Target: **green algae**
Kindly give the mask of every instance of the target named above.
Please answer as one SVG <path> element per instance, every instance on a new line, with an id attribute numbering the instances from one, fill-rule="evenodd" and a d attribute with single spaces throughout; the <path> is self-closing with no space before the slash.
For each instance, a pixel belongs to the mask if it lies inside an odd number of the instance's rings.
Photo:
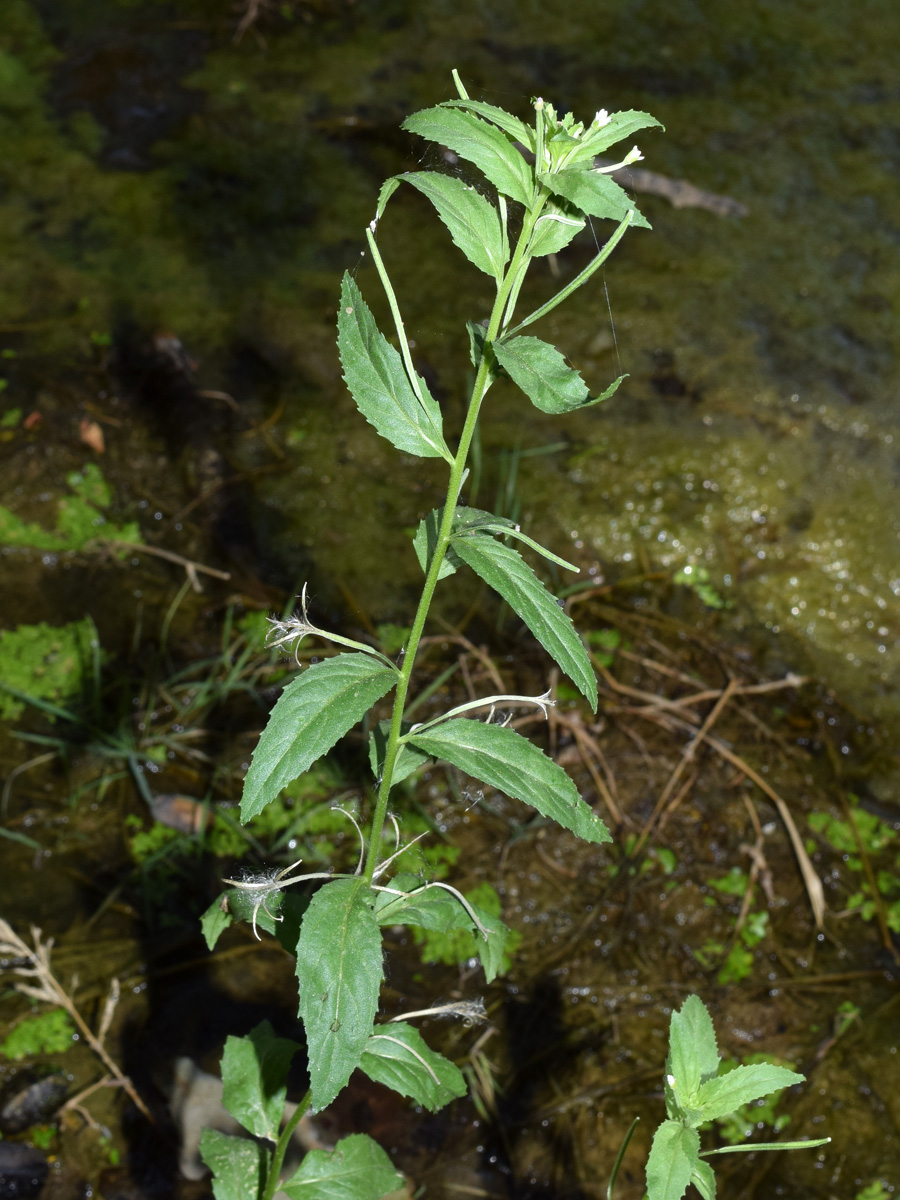
<path id="1" fill-rule="evenodd" d="M 110 522 L 100 510 L 109 507 L 112 501 L 111 489 L 96 464 L 90 462 L 80 471 L 70 472 L 66 481 L 71 493 L 58 501 L 54 527 L 50 530 L 35 522 L 27 522 L 8 508 L 0 505 L 0 545 L 11 547 L 25 547 L 54 552 L 89 550 L 94 543 L 120 542 L 132 546 L 141 545 L 142 539 L 139 526 L 134 521 L 120 526 Z M 120 549 L 115 552 L 121 555 L 129 551 Z"/>
<path id="2" fill-rule="evenodd" d="M 203 361 L 206 386 L 218 386 L 235 347 L 248 345 L 276 369 L 291 474 L 260 481 L 258 499 L 287 524 L 274 543 L 290 562 L 300 546 L 314 557 L 321 585 L 336 581 L 372 621 L 391 620 L 418 571 L 405 533 L 430 507 L 438 476 L 416 464 L 392 479 L 374 439 L 339 420 L 349 409 L 332 347 L 336 278 L 358 262 L 368 288 L 361 236 L 382 177 L 414 166 L 423 149 L 396 129 L 402 113 L 434 101 L 453 62 L 472 92 L 523 110 L 536 90 L 574 110 L 632 106 L 657 112 L 669 134 L 641 138 L 647 168 L 738 199 L 750 212 L 739 221 L 638 196 L 655 229 L 624 244 L 583 307 L 539 332 L 562 341 L 595 390 L 623 369 L 631 376 L 606 410 L 577 420 L 569 451 L 522 463 L 520 497 L 549 537 L 562 529 L 595 577 L 640 562 L 669 571 L 706 570 L 738 630 L 776 630 L 787 659 L 809 659 L 834 687 L 874 715 L 897 720 L 891 684 L 900 663 L 900 531 L 893 519 L 899 427 L 893 374 L 900 281 L 893 270 L 900 97 L 882 48 L 900 21 L 895 5 L 879 0 L 855 13 L 851 53 L 844 8 L 834 0 L 811 8 L 723 7 L 708 14 L 664 4 L 572 6 L 549 21 L 539 4 L 390 6 L 362 11 L 313 5 L 264 14 L 260 32 L 233 43 L 234 26 L 214 3 L 64 3 L 43 22 L 30 0 L 8 0 L 0 42 L 0 251 L 4 261 L 0 330 L 21 352 L 4 399 L 27 413 L 27 365 L 52 355 L 63 364 L 92 362 L 123 318 L 145 329 L 172 329 Z M 466 377 L 465 319 L 481 317 L 490 297 L 410 194 L 381 223 L 379 243 L 400 286 L 408 330 L 453 428 Z M 109 113 L 73 86 L 58 100 L 68 56 L 92 47 L 110 22 L 128 46 L 148 34 L 169 61 L 165 100 L 179 115 L 134 170 L 111 164 Z M 515 430 L 524 450 L 560 440 L 558 425 L 522 410 L 498 389 L 489 401 L 485 451 L 490 487 L 493 447 Z M 564 281 L 593 251 L 589 229 L 557 263 Z M 521 304 L 537 303 L 558 286 L 549 263 Z M 447 294 L 469 297 L 463 312 L 445 304 Z M 389 524 L 387 548 L 373 533 Z"/>
<path id="3" fill-rule="evenodd" d="M 0 631 L 0 720 L 17 719 L 26 709 L 26 699 L 56 703 L 79 694 L 92 676 L 94 665 L 100 662 L 97 629 L 89 616 L 80 621 L 55 627 L 43 622 Z"/>

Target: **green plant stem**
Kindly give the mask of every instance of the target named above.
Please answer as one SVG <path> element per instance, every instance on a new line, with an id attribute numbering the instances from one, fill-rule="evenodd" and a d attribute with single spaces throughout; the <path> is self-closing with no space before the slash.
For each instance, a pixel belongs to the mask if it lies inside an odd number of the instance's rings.
<path id="1" fill-rule="evenodd" d="M 272 1200 L 278 1187 L 279 1179 L 287 1147 L 294 1132 L 310 1106 L 311 1098 L 311 1091 L 307 1091 L 281 1132 L 273 1153 L 261 1200 Z"/>
<path id="2" fill-rule="evenodd" d="M 579 275 L 549 300 L 516 325 L 513 329 L 504 332 L 505 337 L 512 337 L 523 329 L 551 311 L 585 283 L 606 260 L 623 236 L 633 219 L 633 212 L 629 211 L 603 247 Z"/>
<path id="3" fill-rule="evenodd" d="M 381 838 L 399 744 L 408 689 L 424 627 L 437 584 L 441 566 L 451 539 L 452 524 L 464 478 L 466 462 L 478 420 L 481 404 L 492 382 L 493 355 L 491 344 L 496 337 L 509 299 L 527 257 L 527 249 L 535 224 L 547 199 L 541 195 L 526 215 L 513 258 L 493 305 L 486 333 L 484 351 L 478 368 L 464 425 L 450 472 L 447 495 L 437 539 L 407 644 L 404 660 L 396 687 L 390 730 L 387 742 L 382 776 L 373 817 L 364 871 L 367 882 L 371 883 L 379 858 Z"/>

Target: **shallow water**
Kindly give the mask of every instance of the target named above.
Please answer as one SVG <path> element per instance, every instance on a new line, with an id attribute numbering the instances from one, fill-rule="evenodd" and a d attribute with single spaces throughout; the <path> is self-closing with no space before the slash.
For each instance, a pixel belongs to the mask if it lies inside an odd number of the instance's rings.
<path id="1" fill-rule="evenodd" d="M 402 459 L 359 418 L 341 382 L 333 338 L 339 275 L 354 270 L 374 311 L 386 315 L 375 274 L 361 255 L 364 231 L 384 176 L 434 162 L 397 127 L 406 113 L 450 96 L 455 65 L 472 93 L 523 115 L 536 92 L 589 117 L 598 107 L 644 109 L 659 117 L 667 132 L 643 135 L 644 166 L 747 206 L 747 217 L 673 208 L 663 198 L 636 195 L 654 230 L 627 237 L 595 284 L 538 331 L 556 342 L 598 391 L 622 370 L 630 375 L 614 401 L 559 422 L 498 384 L 486 405 L 480 505 L 493 505 L 511 463 L 500 450 L 518 445 L 517 482 L 503 500 L 536 536 L 578 563 L 599 586 L 648 577 L 667 609 L 698 617 L 687 588 L 670 581 L 681 567 L 703 568 L 728 606 L 718 616 L 718 631 L 775 673 L 809 671 L 859 713 L 857 734 L 884 723 L 889 743 L 900 721 L 894 680 L 900 654 L 895 196 L 900 92 L 884 47 L 900 32 L 896 5 L 879 1 L 856 7 L 849 36 L 846 6 L 625 3 L 568 6 L 564 14 L 535 3 L 292 4 L 233 42 L 237 16 L 211 0 L 181 4 L 7 0 L 0 34 L 0 408 L 43 413 L 43 427 L 1 441 L 0 503 L 42 521 L 62 493 L 67 472 L 94 454 L 78 439 L 82 416 L 98 420 L 107 438 L 101 463 L 116 492 L 116 514 L 136 518 L 161 545 L 233 571 L 234 587 L 248 601 L 274 606 L 309 577 L 320 616 L 366 626 L 406 618 L 419 575 L 407 533 L 441 498 L 440 466 Z M 648 1116 L 657 1110 L 638 1070 L 653 1057 L 675 989 L 653 994 L 642 986 L 684 969 L 684 926 L 701 938 L 711 919 L 689 887 L 673 906 L 679 918 L 663 940 L 656 936 L 662 891 L 630 907 L 622 944 L 606 935 L 546 981 L 539 970 L 546 949 L 583 922 L 585 898 L 564 875 L 511 867 L 505 880 L 510 918 L 534 937 L 503 999 L 509 1027 L 556 1021 L 564 1044 L 575 1044 L 563 1073 L 534 1071 L 529 1116 L 547 1120 L 536 1138 L 513 1149 L 522 1195 L 550 1176 L 570 1191 L 609 1146 L 596 1147 L 598 1111 L 621 1133 L 645 1085 Z M 468 360 L 464 320 L 483 318 L 489 289 L 455 251 L 421 197 L 399 191 L 378 233 L 421 365 L 453 431 L 461 421 Z M 778 1187 L 807 1195 L 853 1194 L 862 1182 L 890 1170 L 892 1093 L 876 1085 L 880 1047 L 894 1043 L 882 979 L 857 996 L 876 1011 L 865 1037 L 818 1069 L 815 1087 L 794 1119 L 846 1121 L 839 1159 L 779 1167 Z M 156 631 L 181 580 L 159 563 L 120 566 L 21 553 L 6 554 L 0 583 L 4 623 L 81 618 L 87 607 L 111 650 Z M 16 915 L 74 935 L 114 882 L 128 876 L 119 826 L 82 812 L 75 836 L 58 828 L 68 778 L 50 773 L 45 808 L 32 802 L 29 829 L 54 850 L 47 862 L 16 857 Z M 229 960 L 210 969 L 231 1002 L 294 1003 L 272 964 Z M 781 1048 L 794 1061 L 810 1061 L 837 1001 L 833 993 L 782 1002 L 793 1032 Z M 767 990 L 721 998 L 727 1045 L 741 1046 L 742 1031 L 777 1041 Z M 595 1095 L 562 1134 L 551 1119 L 559 1088 L 596 1090 L 619 1071 L 631 1080 L 621 1112 Z M 202 1037 L 171 1046 L 183 1010 L 211 1002 L 191 981 L 155 1012 L 156 1036 L 174 1053 L 212 1050 Z M 505 1149 L 462 1129 L 439 1135 L 458 1139 L 462 1187 L 483 1186 L 486 1154 L 502 1179 Z M 175 619 L 180 654 L 206 653 L 219 599 L 187 604 Z M 128 944 L 119 968 L 147 1004 L 142 980 L 145 928 L 121 911 L 104 932 Z M 578 271 L 595 248 L 590 234 L 529 283 L 526 308 Z M 792 955 L 814 937 L 786 847 L 774 851 L 796 917 L 783 917 Z M 726 838 L 717 824 L 728 780 L 709 785 L 678 849 L 692 862 L 694 819 L 706 838 Z M 485 876 L 496 858 L 491 817 L 481 838 L 461 834 Z M 179 516 L 205 487 L 241 476 L 188 519 Z M 890 805 L 897 778 L 889 762 L 868 790 Z M 721 818 L 734 854 L 744 834 L 741 814 Z M 447 587 L 446 613 L 464 614 L 472 597 Z M 863 774 L 850 733 L 836 752 Z M 826 967 L 842 970 L 844 952 L 825 948 Z M 513 1035 L 498 1065 L 516 1068 Z M 599 895 L 611 864 L 588 876 Z M 803 805 L 835 781 L 818 777 Z M 183 358 L 166 367 L 160 345 Z"/>

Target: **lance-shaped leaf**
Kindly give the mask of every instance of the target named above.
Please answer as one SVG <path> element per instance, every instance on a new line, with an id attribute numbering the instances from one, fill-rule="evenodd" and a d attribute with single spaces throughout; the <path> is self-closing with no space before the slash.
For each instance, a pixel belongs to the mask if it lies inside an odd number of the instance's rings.
<path id="1" fill-rule="evenodd" d="M 608 829 L 583 800 L 566 772 L 532 743 L 511 729 L 464 718 L 453 718 L 410 738 L 411 743 L 437 758 L 447 761 L 469 775 L 527 804 L 587 841 L 601 843 L 612 840 Z"/>
<path id="2" fill-rule="evenodd" d="M 632 137 L 638 130 L 652 126 L 663 128 L 660 122 L 647 113 L 635 110 L 624 110 L 612 114 L 608 123 L 596 129 L 590 128 L 582 135 L 582 144 L 591 156 L 601 153 L 616 142 Z"/>
<path id="3" fill-rule="evenodd" d="M 416 172 L 400 175 L 395 178 L 408 182 L 431 201 L 451 235 L 453 241 L 472 263 L 482 271 L 499 280 L 508 257 L 508 248 L 504 243 L 499 213 L 487 199 L 458 177 L 429 172 Z"/>
<path id="4" fill-rule="evenodd" d="M 703 1083 L 696 1095 L 696 1105 L 702 1113 L 701 1121 L 714 1120 L 729 1115 L 737 1109 L 771 1093 L 804 1081 L 804 1076 L 787 1068 L 764 1063 L 738 1067 Z"/>
<path id="5" fill-rule="evenodd" d="M 702 1200 L 716 1200 L 716 1184 L 714 1172 L 708 1163 L 700 1159 L 695 1165 L 692 1171 L 691 1181 L 699 1192 Z"/>
<path id="6" fill-rule="evenodd" d="M 212 1185 L 215 1200 L 244 1200 L 258 1196 L 262 1180 L 263 1150 L 262 1146 L 246 1138 L 229 1135 L 207 1128 L 202 1134 L 200 1144 L 201 1158 L 214 1174 Z"/>
<path id="7" fill-rule="evenodd" d="M 560 199 L 556 202 L 551 200 L 546 203 L 535 226 L 529 246 L 529 253 L 534 256 L 542 256 L 556 253 L 569 244 L 585 226 L 585 222 L 576 208 Z"/>
<path id="8" fill-rule="evenodd" d="M 518 525 L 509 519 L 498 516 L 487 511 L 465 506 L 458 506 L 453 517 L 452 530 L 454 534 L 475 532 L 480 533 L 501 534 L 521 541 L 548 560 L 568 570 L 578 572 L 579 568 L 558 556 L 524 533 Z"/>
<path id="9" fill-rule="evenodd" d="M 221 893 L 201 916 L 201 930 L 209 950 L 213 950 L 223 932 L 233 924 L 233 917 L 225 900 L 225 893 Z"/>
<path id="10" fill-rule="evenodd" d="M 647 1162 L 646 1171 L 648 1200 L 681 1200 L 699 1161 L 700 1140 L 697 1132 L 676 1121 L 667 1120 L 660 1125 L 655 1132 Z"/>
<path id="11" fill-rule="evenodd" d="M 411 1099 L 433 1112 L 466 1093 L 466 1083 L 461 1071 L 454 1064 L 427 1045 L 416 1028 L 404 1022 L 393 1022 L 376 1026 L 368 1041 L 359 1067 L 372 1079 Z"/>
<path id="12" fill-rule="evenodd" d="M 299 979 L 299 1012 L 306 1030 L 313 1112 L 327 1106 L 346 1084 L 353 1070 L 358 1066 L 373 1025 L 383 973 L 381 935 L 372 910 L 373 893 L 361 877 L 328 882 L 315 894 L 303 919 L 297 949 L 296 971 Z"/>
<path id="13" fill-rule="evenodd" d="M 403 872 L 397 875 L 386 886 L 388 890 L 378 891 L 373 913 L 381 926 L 402 925 L 414 925 L 431 931 L 446 932 L 459 928 L 474 929 L 471 918 L 457 898 L 447 889 L 434 887 L 423 890 L 423 882 L 418 876 Z"/>
<path id="14" fill-rule="evenodd" d="M 614 393 L 626 376 L 620 376 L 600 395 L 591 398 L 586 384 L 578 372 L 568 365 L 563 355 L 551 344 L 530 336 L 518 336 L 504 342 L 495 343 L 493 348 L 496 359 L 537 408 L 546 413 L 563 414 L 604 401 Z"/>
<path id="15" fill-rule="evenodd" d="M 516 550 L 491 537 L 458 535 L 453 537 L 451 543 L 458 557 L 467 564 L 509 604 L 541 644 L 576 685 L 596 712 L 597 702 L 597 683 L 591 662 L 570 618 Z"/>
<path id="16" fill-rule="evenodd" d="M 436 548 L 442 515 L 442 509 L 434 509 L 420 522 L 413 540 L 415 553 L 424 573 L 428 572 Z M 459 560 L 449 546 L 440 565 L 438 580 L 443 579 L 455 573 L 459 565 Z"/>
<path id="17" fill-rule="evenodd" d="M 412 114 L 402 123 L 402 128 L 449 148 L 461 157 L 475 164 L 500 193 L 527 206 L 531 203 L 533 191 L 532 169 L 506 135 L 499 129 L 471 113 L 451 107 L 438 106 Z"/>
<path id="18" fill-rule="evenodd" d="M 442 933 L 465 930 L 473 934 L 477 951 L 488 983 L 492 982 L 501 969 L 510 930 L 500 918 L 487 911 L 466 897 L 467 908 L 451 890 L 436 883 L 424 888 L 420 878 L 403 873 L 395 877 L 387 886 L 390 890 L 379 891 L 375 904 L 375 918 L 381 926 L 402 924 Z"/>
<path id="19" fill-rule="evenodd" d="M 378 432 L 400 450 L 420 457 L 441 457 L 450 462 L 454 460 L 443 437 L 440 409 L 421 377 L 415 376 L 421 401 L 410 383 L 401 356 L 378 330 L 373 317 L 354 280 L 346 272 L 342 282 L 341 303 L 338 315 L 338 345 L 345 381 L 361 413 Z"/>
<path id="20" fill-rule="evenodd" d="M 396 1171 L 386 1153 L 373 1139 L 363 1134 L 354 1134 L 340 1140 L 332 1151 L 315 1149 L 307 1153 L 298 1169 L 279 1189 L 292 1200 L 378 1200 L 391 1193 L 399 1191 L 404 1185 L 403 1177 Z M 248 1200 L 254 1193 L 248 1192 L 241 1200 Z"/>
<path id="21" fill-rule="evenodd" d="M 406 743 L 401 743 L 395 759 L 392 780 L 392 786 L 399 784 L 417 769 L 428 762 L 428 756 Z M 383 720 L 371 732 L 369 742 L 369 761 L 376 780 L 380 781 L 382 777 L 388 738 L 391 724 L 390 720 Z M 405 721 L 402 726 L 402 733 L 408 732 L 411 723 Z"/>
<path id="22" fill-rule="evenodd" d="M 228 1036 L 222 1058 L 223 1103 L 228 1110 L 250 1133 L 273 1141 L 277 1140 L 286 1097 L 286 1082 L 291 1060 L 301 1046 L 291 1040 L 276 1037 L 270 1023 L 264 1021 L 245 1037 Z"/>
<path id="23" fill-rule="evenodd" d="M 518 118 L 502 109 L 485 102 L 465 98 L 442 102 L 440 107 L 459 108 L 473 112 L 497 125 L 515 140 L 534 151 L 535 139 L 535 131 Z"/>
<path id="24" fill-rule="evenodd" d="M 558 172 L 541 174 L 540 179 L 554 194 L 564 197 L 583 213 L 599 218 L 608 218 L 621 221 L 629 211 L 635 212 L 631 224 L 635 227 L 650 228 L 650 224 L 636 208 L 634 203 L 624 190 L 607 175 L 595 171 L 576 167 L 564 169 Z"/>
<path id="25" fill-rule="evenodd" d="M 720 1062 L 714 1027 L 708 1010 L 698 996 L 692 995 L 686 999 L 680 1010 L 673 1010 L 670 1020 L 670 1046 L 666 1064 L 666 1096 L 668 1116 L 675 1117 L 696 1106 L 696 1096 L 701 1083 L 716 1076 Z"/>
<path id="26" fill-rule="evenodd" d="M 244 822 L 257 815 L 278 795 L 282 788 L 300 776 L 367 712 L 395 684 L 398 673 L 373 657 L 362 653 L 342 653 L 311 666 L 287 686 L 274 707 L 256 748 L 245 780 L 241 805 L 241 818 Z"/>

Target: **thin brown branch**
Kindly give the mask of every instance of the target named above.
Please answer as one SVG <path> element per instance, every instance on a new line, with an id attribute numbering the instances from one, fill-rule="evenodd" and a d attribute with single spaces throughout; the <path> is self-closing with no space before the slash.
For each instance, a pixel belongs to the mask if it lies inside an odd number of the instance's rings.
<path id="1" fill-rule="evenodd" d="M 25 962 L 8 968 L 17 976 L 35 980 L 35 984 L 15 983 L 14 987 L 21 993 L 62 1008 L 66 1010 L 91 1048 L 113 1077 L 124 1089 L 143 1115 L 153 1123 L 153 1118 L 128 1077 L 121 1070 L 83 1019 L 72 998 L 55 977 L 50 965 L 50 954 L 54 939 L 43 940 L 40 929 L 32 926 L 31 932 L 34 949 L 30 948 L 14 931 L 6 921 L 0 919 L 0 953 Z"/>

